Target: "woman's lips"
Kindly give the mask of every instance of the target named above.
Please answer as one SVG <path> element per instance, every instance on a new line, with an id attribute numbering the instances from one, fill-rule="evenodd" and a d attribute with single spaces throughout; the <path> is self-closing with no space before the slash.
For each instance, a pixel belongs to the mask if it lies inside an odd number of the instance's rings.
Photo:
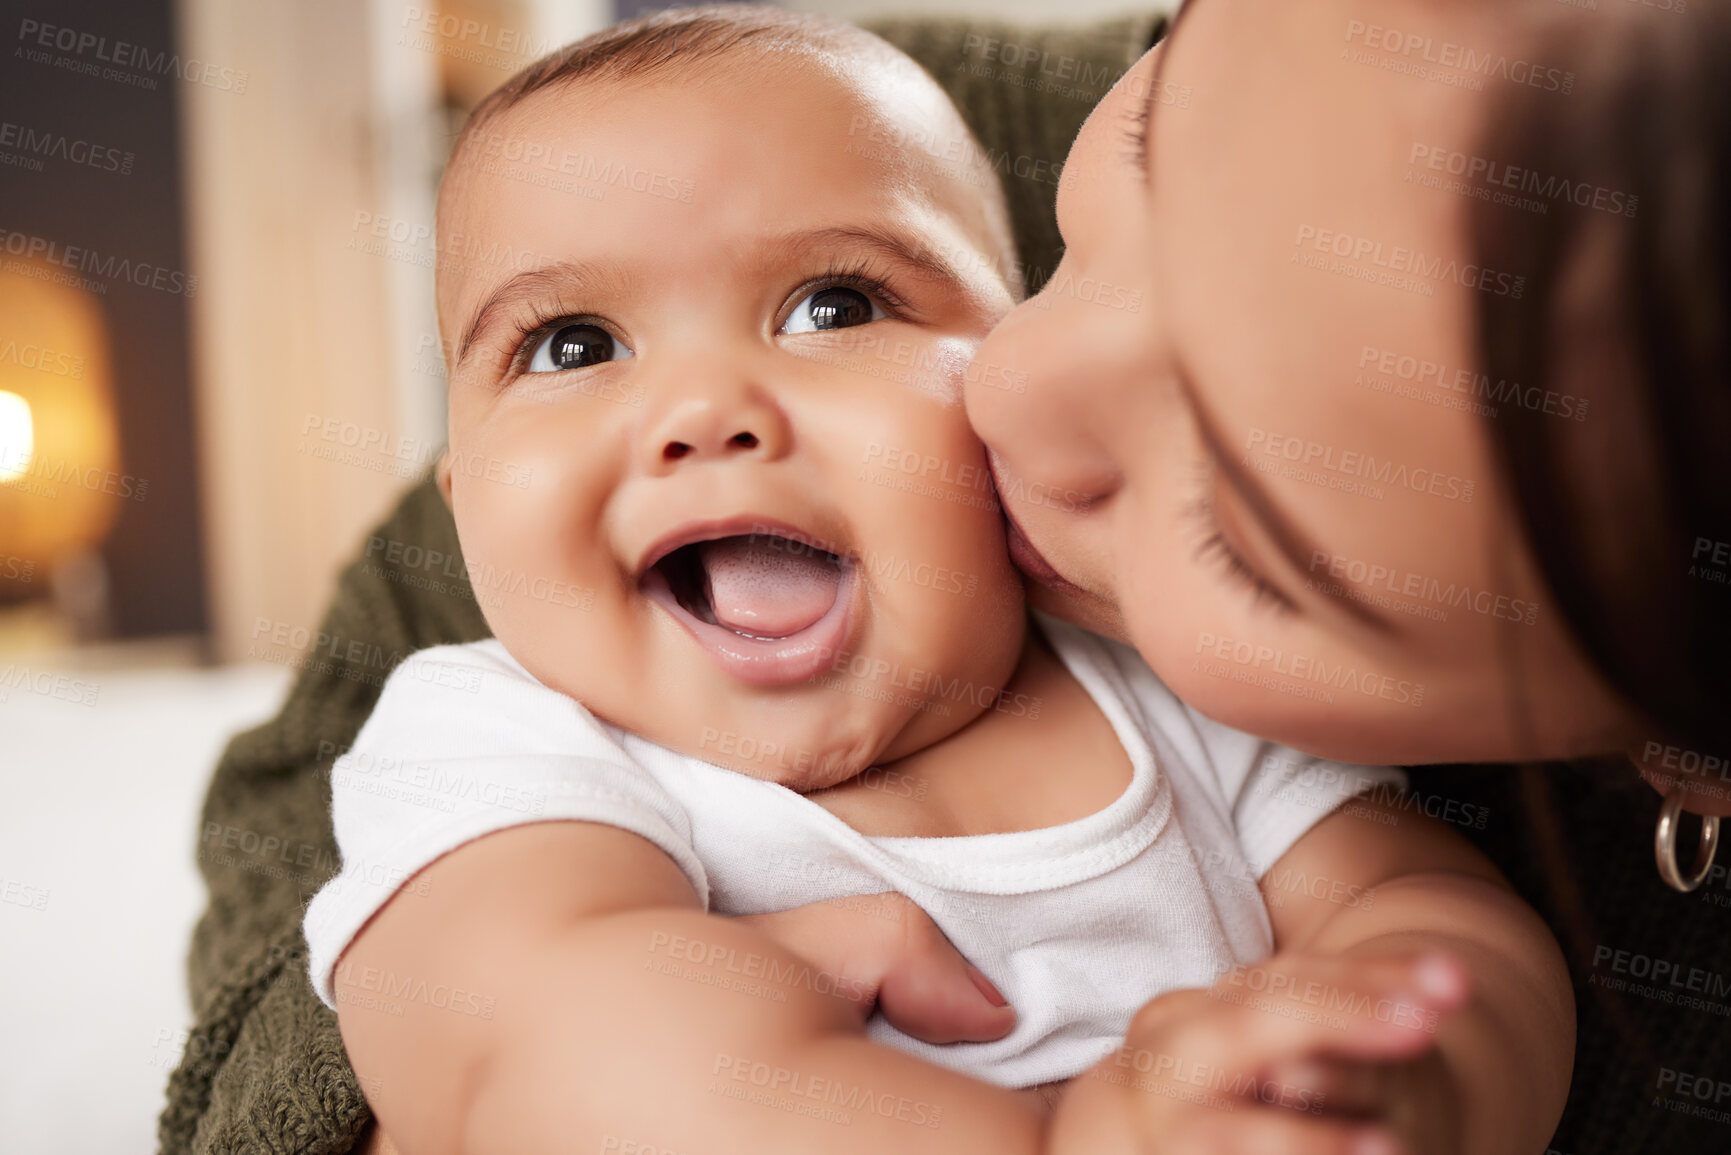
<path id="1" fill-rule="evenodd" d="M 1012 561 L 1022 572 L 1042 585 L 1060 589 L 1073 590 L 1077 588 L 1061 576 L 1037 549 L 1028 540 L 1014 520 L 1006 515 L 1008 548 Z"/>
<path id="2" fill-rule="evenodd" d="M 988 458 L 999 497 L 999 506 L 1005 519 L 1008 548 L 1013 563 L 1026 575 L 1042 585 L 1056 590 L 1083 593 L 1080 588 L 1063 577 L 1029 540 L 1011 510 L 1010 505 L 1002 496 L 1005 489 L 1003 464 L 995 453 L 988 452 Z"/>

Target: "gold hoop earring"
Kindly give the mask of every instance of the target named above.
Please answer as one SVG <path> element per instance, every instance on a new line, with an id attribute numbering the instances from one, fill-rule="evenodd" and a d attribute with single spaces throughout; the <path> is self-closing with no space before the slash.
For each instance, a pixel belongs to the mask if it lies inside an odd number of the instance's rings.
<path id="1" fill-rule="evenodd" d="M 1718 844 L 1719 820 L 1718 816 L 1703 816 L 1695 864 L 1691 874 L 1686 877 L 1680 872 L 1676 852 L 1676 830 L 1687 790 L 1679 784 L 1666 793 L 1660 812 L 1655 832 L 1654 848 L 1658 871 L 1665 882 L 1675 890 L 1685 893 L 1695 890 L 1706 880 L 1712 868 Z"/>

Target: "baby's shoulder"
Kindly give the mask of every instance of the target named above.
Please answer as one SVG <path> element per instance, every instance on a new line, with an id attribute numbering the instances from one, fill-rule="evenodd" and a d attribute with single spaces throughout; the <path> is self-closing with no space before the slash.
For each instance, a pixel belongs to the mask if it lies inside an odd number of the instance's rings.
<path id="1" fill-rule="evenodd" d="M 498 749 L 542 748 L 549 742 L 590 746 L 598 743 L 615 756 L 618 734 L 592 715 L 580 702 L 538 680 L 494 638 L 465 644 L 436 646 L 414 652 L 401 661 L 390 674 L 362 732 L 365 738 L 390 734 L 393 741 L 413 740 L 412 745 L 433 749 L 449 741 L 468 749 L 482 741 L 494 743 Z"/>
<path id="2" fill-rule="evenodd" d="M 487 638 L 482 640 L 466 643 L 441 645 L 414 651 L 408 655 L 403 664 L 447 665 L 464 668 L 473 668 L 515 677 L 522 680 L 534 681 L 533 677 L 506 649 L 497 638 Z"/>
<path id="3" fill-rule="evenodd" d="M 389 697 L 435 689 L 467 690 L 474 693 L 518 687 L 543 687 L 541 683 L 494 638 L 469 643 L 441 645 L 412 652 L 393 669 L 386 682 L 384 696 Z"/>

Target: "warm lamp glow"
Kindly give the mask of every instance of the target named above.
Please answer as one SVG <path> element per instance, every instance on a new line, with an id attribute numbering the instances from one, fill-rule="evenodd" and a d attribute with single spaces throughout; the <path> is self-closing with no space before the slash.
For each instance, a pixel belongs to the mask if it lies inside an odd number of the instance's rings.
<path id="1" fill-rule="evenodd" d="M 98 547 L 115 522 L 130 494 L 137 495 L 143 480 L 124 476 L 112 386 L 107 324 L 100 299 L 79 286 L 64 283 L 56 269 L 25 259 L 8 259 L 0 270 L 0 554 L 31 562 L 37 572 L 52 572 L 58 563 Z M 6 567 L 0 567 L 0 601 L 4 599 Z M 39 593 L 45 585 L 35 582 L 26 593 Z"/>
<path id="2" fill-rule="evenodd" d="M 30 406 L 24 398 L 14 393 L 0 391 L 0 484 L 25 475 L 34 449 L 34 426 Z"/>

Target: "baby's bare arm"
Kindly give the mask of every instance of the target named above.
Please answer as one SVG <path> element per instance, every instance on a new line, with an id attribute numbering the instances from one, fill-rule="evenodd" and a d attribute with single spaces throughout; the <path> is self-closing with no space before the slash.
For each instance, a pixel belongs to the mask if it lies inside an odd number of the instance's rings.
<path id="1" fill-rule="evenodd" d="M 470 843 L 421 872 L 426 886 L 399 892 L 345 952 L 337 984 L 343 1038 L 382 1127 L 405 1155 L 629 1149 L 627 1143 L 679 1152 L 1032 1152 L 1041 1148 L 1043 1123 L 1026 1103 L 1009 1093 L 867 1041 L 853 1005 L 799 979 L 804 962 L 747 925 L 705 914 L 679 870 L 654 845 L 623 830 L 563 821 L 515 828 Z M 673 940 L 705 944 L 701 955 L 688 947 L 669 957 Z"/>
<path id="2" fill-rule="evenodd" d="M 1493 866 L 1463 839 L 1436 821 L 1376 803 L 1355 801 L 1317 825 L 1274 865 L 1262 881 L 1274 928 L 1278 956 L 1294 952 L 1370 960 L 1437 950 L 1456 958 L 1468 974 L 1472 996 L 1466 1006 L 1444 1018 L 1431 1061 L 1408 1068 L 1412 1103 L 1435 1104 L 1451 1099 L 1459 1102 L 1459 1136 L 1447 1149 L 1486 1155 L 1542 1151 L 1560 1116 L 1569 1085 L 1574 1047 L 1574 1004 L 1566 964 L 1553 938 L 1537 914 L 1513 893 Z M 1433 1137 L 1443 1130 L 1435 1119 L 1416 1127 Z"/>

